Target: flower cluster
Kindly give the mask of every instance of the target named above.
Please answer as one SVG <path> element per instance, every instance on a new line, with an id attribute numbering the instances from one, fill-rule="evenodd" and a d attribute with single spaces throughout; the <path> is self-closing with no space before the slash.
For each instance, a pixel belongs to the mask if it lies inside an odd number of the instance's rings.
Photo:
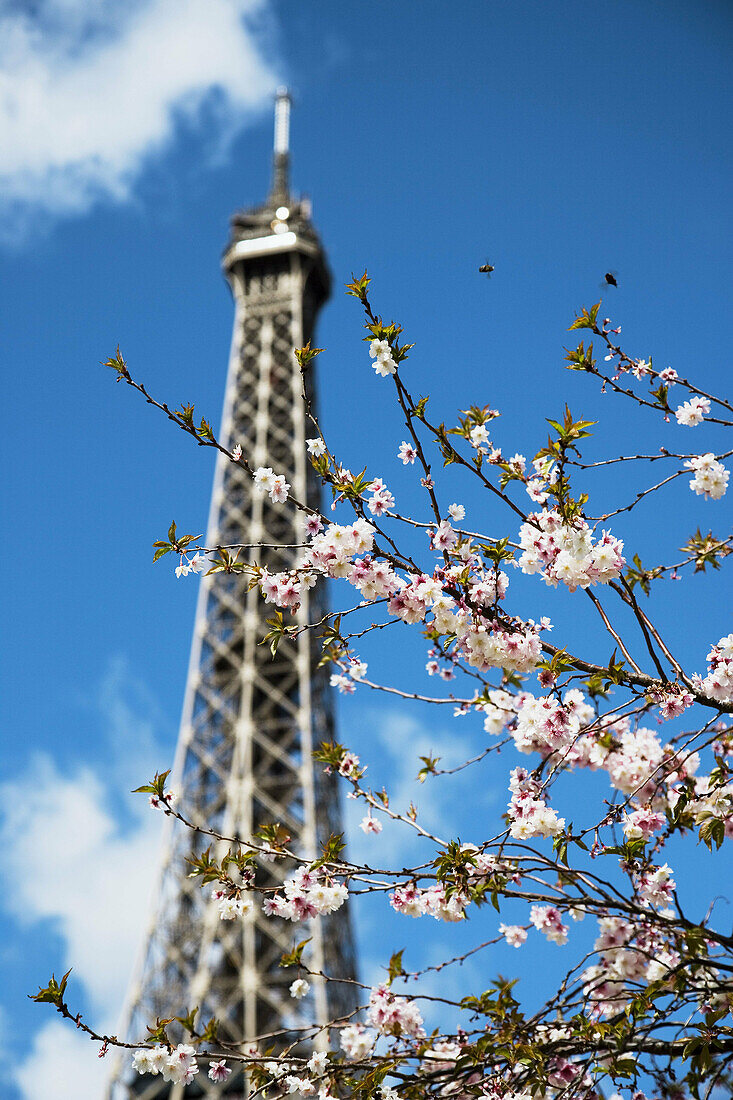
<path id="1" fill-rule="evenodd" d="M 372 515 L 380 517 L 395 507 L 395 498 L 380 477 L 371 482 L 369 489 L 371 495 L 367 501 L 367 506 Z"/>
<path id="2" fill-rule="evenodd" d="M 666 823 L 666 818 L 663 813 L 654 811 L 649 807 L 644 807 L 624 816 L 623 828 L 625 837 L 629 840 L 649 840 L 653 833 L 662 829 Z"/>
<path id="3" fill-rule="evenodd" d="M 419 1038 L 424 1035 L 423 1020 L 420 1012 L 414 1001 L 395 995 L 384 984 L 371 991 L 367 1019 L 368 1023 L 375 1028 L 379 1034 L 396 1036 L 407 1035 Z"/>
<path id="4" fill-rule="evenodd" d="M 507 692 L 500 689 L 489 689 L 488 694 L 488 701 L 484 702 L 481 708 L 484 713 L 484 731 L 494 735 L 499 735 L 507 724 L 513 720 L 516 714 L 516 702 L 514 697 Z"/>
<path id="5" fill-rule="evenodd" d="M 685 463 L 685 467 L 693 471 L 694 475 L 689 484 L 690 488 L 698 495 L 702 495 L 714 500 L 721 499 L 727 489 L 729 478 L 729 472 L 722 463 L 716 460 L 714 453 L 710 452 L 693 458 Z"/>
<path id="6" fill-rule="evenodd" d="M 233 920 L 246 915 L 253 910 L 253 900 L 247 896 L 229 896 L 228 892 L 223 890 L 217 889 L 212 892 L 212 899 L 218 903 L 218 909 L 220 920 Z"/>
<path id="7" fill-rule="evenodd" d="M 271 468 L 258 467 L 254 474 L 254 483 L 256 490 L 262 493 L 268 493 L 273 503 L 284 503 L 287 499 L 290 485 L 282 474 L 275 475 Z"/>
<path id="8" fill-rule="evenodd" d="M 266 899 L 262 908 L 268 916 L 278 916 L 295 922 L 336 911 L 344 904 L 348 896 L 348 889 L 344 883 L 332 883 L 320 872 L 301 867 L 283 884 L 283 894 L 274 894 Z"/>
<path id="9" fill-rule="evenodd" d="M 495 569 L 485 570 L 467 542 L 457 546 L 458 538 L 450 524 L 444 520 L 431 535 L 433 549 L 454 554 L 457 559 L 454 564 L 443 561 L 432 576 L 425 574 L 398 575 L 388 563 L 373 557 L 374 529 L 362 518 L 347 526 L 329 524 L 324 531 L 318 525 L 295 568 L 287 572 L 271 574 L 266 570 L 260 570 L 259 585 L 265 600 L 293 611 L 301 603 L 304 591 L 313 586 L 317 575 L 347 579 L 369 603 L 387 597 L 389 614 L 409 624 L 422 623 L 432 609 L 431 627 L 439 634 L 455 635 L 455 657 L 463 657 L 470 666 L 482 671 L 497 667 L 522 673 L 531 672 L 541 657 L 541 644 L 535 624 L 516 622 L 499 624 L 492 612 L 507 592 L 508 575 Z M 370 484 L 372 495 L 368 504 L 375 512 L 392 506 L 393 500 L 380 478 Z M 340 690 L 350 692 L 354 688 L 345 677 L 338 677 L 334 683 Z M 456 599 L 444 590 L 460 585 L 465 589 L 465 596 Z"/>
<path id="10" fill-rule="evenodd" d="M 588 995 L 594 1006 L 593 1015 L 608 1017 L 616 1014 L 632 999 L 639 984 L 664 979 L 679 962 L 679 954 L 666 943 L 658 927 L 648 922 L 631 923 L 619 917 L 604 916 L 599 919 L 599 935 L 595 942 L 595 951 L 599 953 L 599 961 L 582 972 L 582 977 Z"/>
<path id="11" fill-rule="evenodd" d="M 301 568 L 313 568 L 333 578 L 350 576 L 353 568 L 352 559 L 359 554 L 370 554 L 373 548 L 374 529 L 366 520 L 358 519 L 349 525 L 330 524 L 323 532 L 318 532 L 313 538 L 309 547 L 305 550 L 300 564 Z"/>
<path id="12" fill-rule="evenodd" d="M 284 1060 L 276 1061 L 269 1061 L 264 1064 L 264 1069 L 278 1089 L 279 1094 L 306 1096 L 318 1096 L 318 1100 L 326 1100 L 330 1095 L 327 1082 L 322 1081 L 328 1069 L 328 1053 L 319 1051 L 313 1053 L 303 1067 L 302 1062 L 290 1063 Z M 307 1070 L 307 1076 L 302 1070 Z"/>
<path id="13" fill-rule="evenodd" d="M 180 1044 L 171 1051 L 165 1046 L 159 1045 L 154 1048 L 141 1048 L 134 1052 L 133 1059 L 133 1066 L 139 1075 L 148 1074 L 154 1076 L 161 1075 L 165 1082 L 179 1082 L 186 1085 L 192 1082 L 199 1069 L 196 1060 L 194 1047 L 187 1044 Z"/>
<path id="14" fill-rule="evenodd" d="M 341 1047 L 349 1060 L 358 1061 L 369 1055 L 374 1045 L 374 1036 L 362 1025 L 357 1024 L 347 1026 L 341 1029 L 339 1038 Z"/>
<path id="15" fill-rule="evenodd" d="M 357 553 L 369 553 L 373 544 L 373 529 L 365 520 L 359 519 L 349 526 L 331 524 L 322 532 L 319 518 L 309 517 L 305 529 L 311 528 L 311 541 L 294 570 L 272 574 L 263 568 L 259 577 L 260 590 L 266 602 L 273 603 L 278 607 L 296 609 L 302 601 L 304 592 L 313 587 L 318 573 L 331 577 L 350 577 L 356 568 L 351 560 Z M 387 565 L 377 562 L 373 570 L 364 565 L 360 575 L 369 593 L 368 598 L 373 599 L 392 591 L 394 575 Z M 363 562 L 371 562 L 365 558 Z"/>
<path id="16" fill-rule="evenodd" d="M 469 665 L 483 672 L 495 667 L 527 674 L 535 668 L 541 657 L 541 642 L 535 630 L 528 624 L 511 631 L 499 628 L 491 629 L 483 624 L 479 626 L 469 626 L 460 632 L 460 649 L 464 654 Z"/>
<path id="17" fill-rule="evenodd" d="M 548 940 L 559 945 L 565 945 L 568 940 L 568 926 L 563 924 L 560 912 L 556 907 L 533 905 L 530 911 L 530 921 L 538 930 L 544 933 Z"/>
<path id="18" fill-rule="evenodd" d="M 202 572 L 207 563 L 206 558 L 197 552 L 190 558 L 184 553 L 181 554 L 179 564 L 175 569 L 175 576 L 178 578 L 192 574 L 198 574 Z"/>
<path id="19" fill-rule="evenodd" d="M 694 703 L 693 695 L 679 686 L 669 684 L 663 689 L 652 691 L 649 697 L 658 705 L 661 717 L 666 721 L 679 716 L 690 706 Z"/>
<path id="20" fill-rule="evenodd" d="M 717 644 L 713 646 L 707 656 L 708 666 L 707 676 L 700 683 L 701 690 L 711 697 L 719 702 L 726 703 L 733 701 L 733 634 L 729 634 L 719 640 Z"/>
<path id="21" fill-rule="evenodd" d="M 315 583 L 315 576 L 309 572 L 283 572 L 275 574 L 271 574 L 264 568 L 260 577 L 260 590 L 266 602 L 275 604 L 279 607 L 295 610 L 300 606 L 304 592 L 310 589 Z"/>
<path id="22" fill-rule="evenodd" d="M 591 530 L 585 520 L 578 518 L 573 525 L 564 524 L 559 512 L 545 510 L 530 516 L 520 529 L 520 545 L 523 552 L 517 563 L 525 574 L 540 573 L 551 586 L 561 581 L 573 592 L 577 587 L 586 588 L 597 583 L 607 583 L 619 576 L 625 565 L 622 542 L 605 531 L 594 546 Z"/>
<path id="23" fill-rule="evenodd" d="M 577 689 L 570 689 L 564 694 L 562 703 L 551 697 L 535 697 L 528 692 L 520 696 L 516 703 L 517 718 L 512 733 L 516 748 L 523 753 L 538 752 L 545 756 L 571 746 L 584 726 L 591 722 L 594 716 L 593 708 L 586 702 L 582 693 Z"/>
<path id="24" fill-rule="evenodd" d="M 558 818 L 556 811 L 547 805 L 543 799 L 539 798 L 540 784 L 531 778 L 524 768 L 514 768 L 511 773 L 510 788 L 512 795 L 508 808 L 508 815 L 510 823 L 510 833 L 513 838 L 525 840 L 530 838 L 556 836 L 565 828 L 565 818 Z"/>
<path id="25" fill-rule="evenodd" d="M 645 803 L 654 795 L 658 784 L 654 782 L 655 777 L 662 782 L 661 766 L 665 753 L 656 733 L 644 726 L 634 730 L 621 723 L 617 723 L 610 730 L 613 740 L 609 747 L 598 741 L 588 741 L 583 747 L 588 755 L 588 761 L 591 767 L 603 767 L 607 772 L 613 786 L 624 794 L 635 795 Z"/>
<path id="26" fill-rule="evenodd" d="M 370 342 L 369 352 L 370 356 L 374 361 L 373 366 L 375 371 L 379 376 L 383 377 L 396 372 L 397 366 L 393 358 L 391 348 L 387 340 L 381 339 L 375 339 Z"/>
<path id="27" fill-rule="evenodd" d="M 662 867 L 647 869 L 641 872 L 636 879 L 637 892 L 644 906 L 665 909 L 673 899 L 673 894 L 676 884 L 671 876 L 672 872 L 670 866 L 665 863 Z"/>
<path id="28" fill-rule="evenodd" d="M 443 884 L 438 884 L 422 890 L 413 883 L 397 888 L 390 894 L 390 904 L 395 911 L 404 915 L 417 918 L 424 915 L 428 915 L 440 920 L 452 923 L 464 919 L 464 911 L 469 901 L 466 895 L 457 891 L 448 898 Z"/>

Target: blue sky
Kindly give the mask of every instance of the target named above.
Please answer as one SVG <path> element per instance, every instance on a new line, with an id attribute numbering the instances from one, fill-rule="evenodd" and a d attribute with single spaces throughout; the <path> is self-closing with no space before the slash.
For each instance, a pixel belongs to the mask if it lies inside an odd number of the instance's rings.
<path id="1" fill-rule="evenodd" d="M 218 421 L 232 322 L 231 299 L 218 267 L 233 210 L 262 200 L 269 181 L 272 91 L 283 80 L 294 89 L 293 172 L 296 189 L 309 193 L 334 274 L 335 294 L 320 318 L 322 423 L 346 465 L 384 474 L 405 506 L 419 508 L 414 474 L 396 463 L 400 420 L 384 408 L 386 388 L 367 366 L 357 305 L 339 290 L 351 273 L 369 267 L 377 308 L 401 321 L 415 346 L 409 379 L 446 418 L 473 401 L 502 409 L 495 436 L 505 449 L 532 455 L 544 441 L 544 417 L 558 414 L 567 395 L 573 411 L 608 424 L 595 453 L 634 446 L 720 449 L 719 435 L 659 423 L 600 397 L 592 384 L 561 369 L 567 326 L 578 306 L 596 300 L 604 271 L 618 269 L 620 288 L 606 299 L 629 350 L 721 390 L 729 377 L 731 100 L 730 63 L 733 17 L 725 2 L 496 2 L 371 4 L 140 0 L 121 9 L 105 0 L 44 0 L 32 6 L 3 1 L 0 17 L 0 278 L 3 288 L 4 422 L 2 436 L 7 553 L 15 561 L 6 590 L 4 659 L 2 985 L 0 1015 L 14 1069 L 12 1100 L 36 1100 L 53 1072 L 58 1100 L 98 1095 L 99 1062 L 25 997 L 53 969 L 77 968 L 79 1001 L 96 1021 L 113 1027 L 129 960 L 143 923 L 157 824 L 126 792 L 173 756 L 197 589 L 151 561 L 151 544 L 175 517 L 180 530 L 204 530 L 213 468 L 211 458 L 177 434 L 99 366 L 119 342 L 133 372 L 164 400 L 189 401 Z M 481 744 L 481 731 L 418 712 L 410 720 L 372 696 L 342 705 L 341 736 L 369 760 L 376 785 L 392 735 L 449 754 Z M 683 486 L 617 529 L 646 562 L 663 557 L 698 525 L 724 531 L 729 509 L 694 498 Z M 707 645 L 731 629 L 722 584 L 706 576 L 689 585 L 681 650 L 701 672 Z M 491 815 L 505 804 L 505 775 L 494 776 L 484 805 L 470 786 L 435 796 L 432 814 L 445 823 L 455 800 Z M 489 530 L 502 519 L 453 480 L 450 489 Z M 396 653 L 381 641 L 365 652 L 375 671 L 389 669 Z M 678 629 L 680 615 L 666 589 L 657 604 L 661 622 Z M 403 664 L 404 681 L 420 673 L 425 655 L 417 649 Z M 622 487 L 604 482 L 598 500 L 621 504 Z M 583 638 L 584 625 L 558 607 L 557 621 Z M 360 923 L 366 959 L 372 919 L 366 912 Z M 497 270 L 489 282 L 476 271 L 488 258 Z M 418 932 L 394 928 L 396 948 Z M 538 590 L 519 587 L 520 598 L 534 601 Z"/>

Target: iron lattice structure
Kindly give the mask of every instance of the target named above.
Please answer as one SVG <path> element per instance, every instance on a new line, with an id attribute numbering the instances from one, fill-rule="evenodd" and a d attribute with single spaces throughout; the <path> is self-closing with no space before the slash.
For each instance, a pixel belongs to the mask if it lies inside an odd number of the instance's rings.
<path id="1" fill-rule="evenodd" d="M 274 657 L 260 642 L 267 630 L 267 609 L 245 573 L 221 573 L 202 577 L 180 735 L 172 781 L 182 814 L 195 823 L 246 840 L 264 823 L 282 823 L 296 852 L 315 853 L 319 842 L 341 829 L 335 780 L 313 765 L 312 748 L 333 737 L 333 710 L 327 670 L 317 667 L 321 652 L 310 631 L 281 642 Z M 287 97 L 279 95 L 276 116 L 275 170 L 271 194 L 264 207 L 235 215 L 224 265 L 235 301 L 235 319 L 220 439 L 228 448 L 240 443 L 253 468 L 266 465 L 285 476 L 297 498 L 318 508 L 321 489 L 306 454 L 306 414 L 301 395 L 303 380 L 292 350 L 312 339 L 317 313 L 329 294 L 330 278 L 307 204 L 290 200 L 287 169 Z M 320 1025 L 354 1010 L 350 985 L 313 979 L 307 999 L 296 1003 L 287 993 L 294 972 L 279 967 L 280 956 L 294 945 L 293 925 L 278 918 L 266 917 L 258 903 L 246 918 L 221 922 L 210 891 L 188 876 L 186 856 L 206 848 L 211 841 L 170 820 L 156 905 L 128 1000 L 124 1033 L 133 1041 L 145 1039 L 147 1025 L 198 1005 L 199 1019 L 218 1018 L 220 1039 L 238 1044 L 275 1031 L 292 1042 L 294 1029 L 317 1020 Z M 293 567 L 304 532 L 297 511 L 255 492 L 246 470 L 218 454 L 206 545 L 265 544 L 256 558 L 272 572 Z M 299 939 L 311 934 L 311 969 L 345 978 L 355 977 L 355 958 L 347 905 L 332 916 L 314 919 Z M 117 1064 L 108 1094 L 109 1100 L 181 1100 L 184 1086 L 130 1072 L 127 1054 Z M 203 1067 L 185 1097 L 246 1096 L 245 1073 L 236 1069 L 224 1088 L 209 1081 Z M 319 585 L 308 593 L 296 617 L 299 624 L 317 621 L 325 612 L 324 593 Z M 257 880 L 282 881 L 293 868 L 262 863 Z M 325 1030 L 311 1040 L 316 1047 L 328 1044 Z M 314 400 L 312 367 L 307 380 Z"/>

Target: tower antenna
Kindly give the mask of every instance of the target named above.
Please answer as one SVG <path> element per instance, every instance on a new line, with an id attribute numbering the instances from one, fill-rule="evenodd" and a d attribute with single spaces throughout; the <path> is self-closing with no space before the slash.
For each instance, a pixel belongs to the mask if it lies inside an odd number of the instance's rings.
<path id="1" fill-rule="evenodd" d="M 277 89 L 275 102 L 274 135 L 273 172 L 272 186 L 270 197 L 270 205 L 275 206 L 287 205 L 290 197 L 289 168 L 290 164 L 289 141 L 290 125 L 291 97 L 289 91 L 285 86 Z"/>

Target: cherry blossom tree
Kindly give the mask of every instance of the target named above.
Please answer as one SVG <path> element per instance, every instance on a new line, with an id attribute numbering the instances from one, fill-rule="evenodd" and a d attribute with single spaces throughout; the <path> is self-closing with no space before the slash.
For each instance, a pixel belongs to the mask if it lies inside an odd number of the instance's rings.
<path id="1" fill-rule="evenodd" d="M 224 1082 L 235 1062 L 247 1065 L 253 1094 L 381 1097 L 478 1096 L 497 1100 L 714 1097 L 733 1086 L 733 937 L 719 923 L 713 896 L 689 914 L 681 903 L 674 857 L 701 846 L 722 858 L 733 833 L 733 634 L 711 639 L 692 669 L 680 663 L 681 638 L 664 637 L 655 619 L 655 594 L 666 586 L 681 609 L 692 573 L 718 577 L 733 547 L 733 535 L 685 531 L 684 507 L 667 516 L 683 548 L 674 560 L 644 566 L 634 547 L 630 516 L 681 478 L 714 509 L 727 490 L 729 451 L 717 454 L 698 438 L 712 425 L 733 427 L 733 404 L 621 348 L 618 328 L 600 314 L 601 303 L 581 311 L 569 328 L 584 338 L 566 353 L 567 368 L 596 380 L 611 400 L 634 403 L 648 416 L 644 449 L 586 462 L 583 451 L 596 426 L 564 409 L 533 457 L 505 454 L 492 438 L 497 411 L 479 404 L 463 411 L 450 427 L 433 415 L 427 398 L 414 393 L 402 329 L 374 312 L 366 273 L 347 287 L 363 311 L 370 363 L 405 422 L 393 454 L 419 478 L 424 508 L 419 516 L 404 515 L 379 470 L 353 474 L 333 452 L 302 386 L 311 431 L 309 459 L 334 504 L 321 512 L 294 498 L 285 477 L 268 468 L 253 468 L 239 445 L 228 451 L 189 405 L 177 410 L 155 399 L 133 375 L 118 350 L 106 365 L 199 444 L 222 451 L 249 473 L 258 492 L 302 515 L 303 545 L 298 567 L 276 575 L 257 564 L 256 546 L 209 547 L 171 527 L 155 557 L 174 556 L 178 577 L 205 570 L 245 573 L 271 608 L 269 646 L 306 629 L 316 631 L 339 692 L 387 692 L 407 708 L 413 700 L 434 705 L 481 730 L 482 751 L 450 769 L 431 756 L 421 758 L 424 790 L 456 770 L 473 769 L 507 788 L 505 812 L 471 841 L 430 832 L 417 805 L 399 805 L 389 790 L 370 787 L 368 767 L 347 744 L 323 743 L 315 756 L 365 808 L 361 827 L 375 845 L 387 820 L 421 837 L 428 853 L 416 867 L 390 866 L 390 851 L 379 849 L 378 868 L 348 860 L 339 836 L 329 838 L 319 852 L 292 851 L 278 822 L 268 823 L 245 843 L 212 832 L 212 840 L 230 844 L 222 861 L 207 853 L 192 862 L 204 889 L 214 893 L 222 920 L 239 920 L 254 906 L 294 926 L 294 949 L 281 963 L 293 968 L 292 998 L 302 999 L 309 989 L 308 924 L 343 905 L 350 894 L 371 893 L 413 926 L 409 963 L 401 950 L 384 959 L 384 981 L 359 988 L 361 1011 L 329 1024 L 330 1051 L 302 1055 L 302 1045 L 268 1052 L 256 1035 L 224 1049 L 188 1018 L 186 1043 L 175 1043 L 162 1023 L 130 1048 L 136 1071 L 188 1083 L 202 1070 Z M 428 1034 L 423 977 L 477 956 L 490 972 L 492 947 L 502 941 L 521 952 L 530 937 L 565 955 L 564 976 L 543 1005 L 527 1007 L 513 979 L 496 976 L 459 998 L 441 997 L 439 1026 Z M 373 680 L 362 654 L 364 637 L 393 625 L 425 650 L 425 676 L 440 687 Z M 571 635 L 557 638 L 542 605 L 549 585 L 592 615 L 597 634 L 578 649 Z M 492 533 L 477 528 L 463 503 L 446 503 L 439 472 L 451 465 L 491 500 Z M 589 502 L 593 477 L 622 467 L 635 475 L 630 500 L 595 516 Z M 306 628 L 291 621 L 304 592 L 323 577 L 331 580 L 335 611 Z M 101 1044 L 118 1043 L 93 1031 L 66 1003 L 66 976 L 37 993 Z M 162 771 L 141 788 L 157 809 L 188 824 Z M 436 967 L 420 958 L 420 922 L 443 921 L 444 958 Z M 512 604 L 512 575 L 530 577 L 537 615 L 527 619 Z M 664 447 L 667 422 L 694 429 L 688 454 Z M 262 859 L 287 861 L 289 872 L 282 889 L 262 875 Z M 477 929 L 468 950 L 451 950 L 455 927 Z M 321 349 L 306 346 L 294 351 L 304 377 Z M 590 948 L 577 923 L 585 919 L 595 929 Z M 622 516 L 625 544 L 611 522 Z M 314 1040 L 316 1024 L 298 1039 Z"/>

